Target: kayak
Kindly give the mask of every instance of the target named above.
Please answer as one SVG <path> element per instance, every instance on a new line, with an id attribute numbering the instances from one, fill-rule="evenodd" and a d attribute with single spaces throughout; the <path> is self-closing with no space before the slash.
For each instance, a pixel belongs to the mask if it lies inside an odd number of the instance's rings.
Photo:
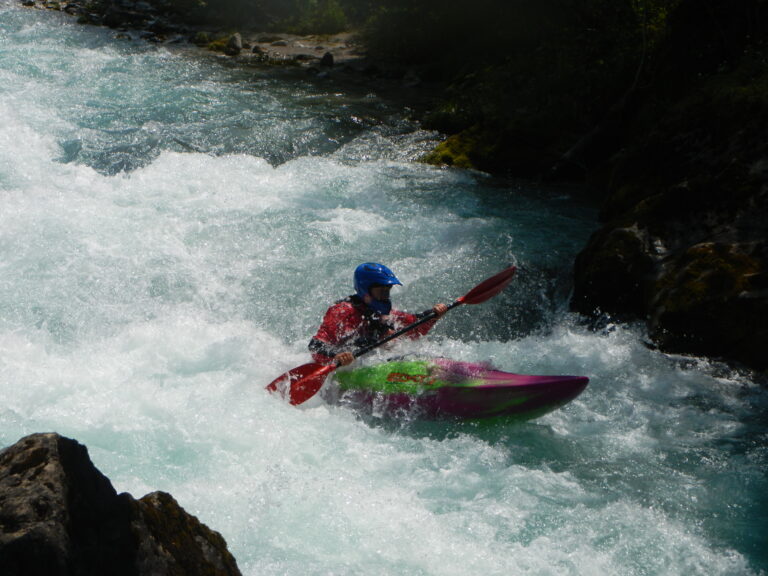
<path id="1" fill-rule="evenodd" d="M 344 404 L 384 417 L 406 417 L 430 419 L 480 419 L 504 417 L 526 420 L 538 417 L 562 406 L 577 397 L 587 386 L 589 379 L 583 376 L 535 375 L 516 374 L 497 370 L 487 364 L 455 361 L 443 358 L 399 360 L 368 366 L 337 370 L 323 393 L 327 401 Z"/>

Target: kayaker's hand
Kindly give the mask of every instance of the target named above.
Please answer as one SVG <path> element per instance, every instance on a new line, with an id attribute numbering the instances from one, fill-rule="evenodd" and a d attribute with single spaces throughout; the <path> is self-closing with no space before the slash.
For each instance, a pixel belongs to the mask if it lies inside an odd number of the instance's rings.
<path id="1" fill-rule="evenodd" d="M 443 315 L 448 311 L 448 307 L 446 304 L 440 303 L 439 303 L 432 308 L 432 310 L 439 319 L 442 315 Z"/>
<path id="2" fill-rule="evenodd" d="M 351 364 L 355 359 L 354 355 L 350 352 L 343 352 L 336 355 L 333 359 L 335 364 L 339 366 L 343 366 Z"/>

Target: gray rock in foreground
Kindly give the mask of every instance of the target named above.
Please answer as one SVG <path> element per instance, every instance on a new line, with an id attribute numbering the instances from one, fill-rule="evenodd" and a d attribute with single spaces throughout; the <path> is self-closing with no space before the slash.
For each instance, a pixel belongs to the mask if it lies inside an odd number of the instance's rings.
<path id="1" fill-rule="evenodd" d="M 6 576 L 111 575 L 115 576 L 172 575 L 240 575 L 239 570 L 221 535 L 211 530 L 181 508 L 171 495 L 158 491 L 137 500 L 127 493 L 117 494 L 110 482 L 92 463 L 85 446 L 56 434 L 33 434 L 0 452 L 0 574 Z"/>

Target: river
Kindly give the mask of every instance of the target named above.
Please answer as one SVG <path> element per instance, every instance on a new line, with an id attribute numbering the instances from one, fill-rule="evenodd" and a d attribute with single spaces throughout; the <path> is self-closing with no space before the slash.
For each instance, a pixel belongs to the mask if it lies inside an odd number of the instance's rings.
<path id="1" fill-rule="evenodd" d="M 155 489 L 170 492 L 186 510 L 223 535 L 245 575 L 510 575 L 765 575 L 768 514 L 766 387 L 754 374 L 702 358 L 666 355 L 649 347 L 643 327 L 606 322 L 597 330 L 567 308 L 572 260 L 597 226 L 597 207 L 565 187 L 546 187 L 459 170 L 442 170 L 414 162 L 440 138 L 411 121 L 406 107 L 370 91 L 355 92 L 295 73 L 240 68 L 186 50 L 115 38 L 111 30 L 78 25 L 63 14 L 31 10 L 3 0 L 0 9 L 0 447 L 33 432 L 55 431 L 86 444 L 94 462 L 117 488 L 139 497 Z M 428 340 L 399 345 L 395 350 L 492 363 L 502 369 L 521 373 L 589 375 L 591 383 L 582 395 L 561 409 L 525 424 L 382 421 L 316 400 L 295 408 L 263 391 L 278 374 L 309 360 L 306 345 L 328 304 L 350 293 L 353 266 L 368 259 L 389 264 L 405 284 L 392 292 L 398 307 L 414 312 L 451 300 L 512 263 L 521 270 L 505 293 L 482 305 L 461 307 L 441 320 Z"/>

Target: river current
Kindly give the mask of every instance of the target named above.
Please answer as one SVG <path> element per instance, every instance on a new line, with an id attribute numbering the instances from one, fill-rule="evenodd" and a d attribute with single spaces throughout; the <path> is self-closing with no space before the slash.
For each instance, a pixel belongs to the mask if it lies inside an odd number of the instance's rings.
<path id="1" fill-rule="evenodd" d="M 608 323 L 595 330 L 567 309 L 572 260 L 597 226 L 597 208 L 565 188 L 501 181 L 478 173 L 433 168 L 414 161 L 440 139 L 411 121 L 406 107 L 368 91 L 347 90 L 300 74 L 227 66 L 224 60 L 123 38 L 108 29 L 79 26 L 66 15 L 19 8 L 15 2 L 0 0 L 0 448 L 34 432 L 56 431 L 86 445 L 95 464 L 118 489 L 138 497 L 155 490 L 169 491 L 186 510 L 223 535 L 244 574 L 506 575 L 765 575 L 768 522 L 768 393 L 754 375 L 710 360 L 661 354 L 648 345 L 642 327 Z M 520 373 L 588 375 L 591 384 L 574 402 L 533 422 L 485 424 L 384 421 L 314 399 L 297 409 L 266 393 L 263 387 L 280 373 L 310 360 L 305 346 L 329 303 L 350 293 L 353 266 L 368 259 L 388 263 L 405 284 L 392 293 L 398 307 L 415 312 L 453 299 L 512 263 L 521 270 L 505 293 L 482 305 L 460 307 L 441 320 L 428 339 L 371 355 L 413 352 L 490 363 Z"/>

